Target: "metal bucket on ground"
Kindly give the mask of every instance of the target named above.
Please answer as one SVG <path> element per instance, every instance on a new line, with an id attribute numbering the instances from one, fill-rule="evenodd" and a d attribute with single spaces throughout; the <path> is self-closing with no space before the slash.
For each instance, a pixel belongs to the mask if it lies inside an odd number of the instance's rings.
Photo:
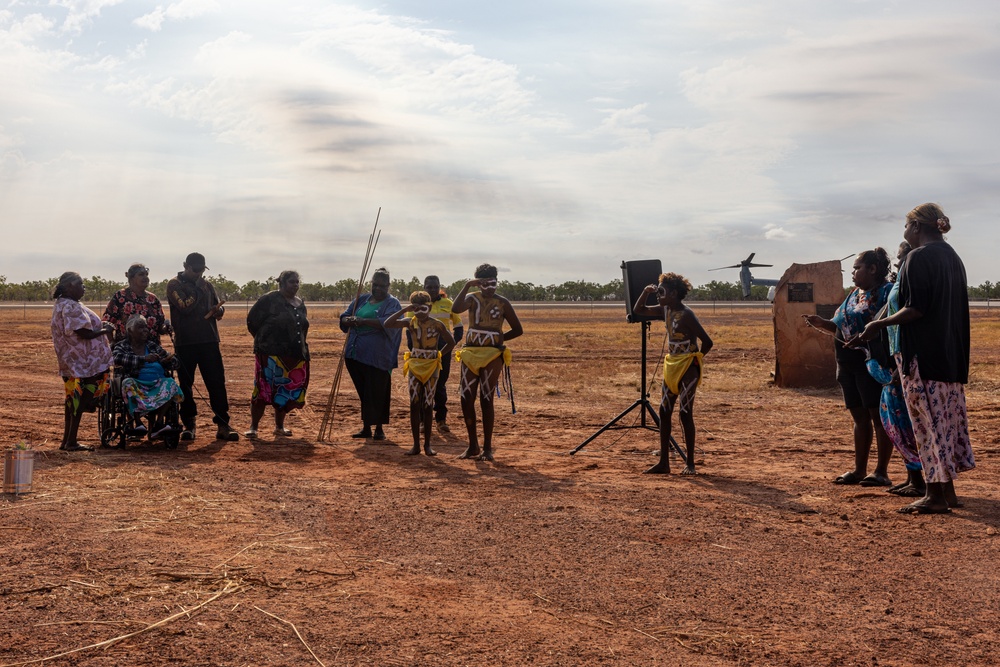
<path id="1" fill-rule="evenodd" d="M 17 494 L 30 492 L 32 484 L 34 454 L 33 450 L 15 450 L 5 451 L 4 456 L 3 493 Z"/>

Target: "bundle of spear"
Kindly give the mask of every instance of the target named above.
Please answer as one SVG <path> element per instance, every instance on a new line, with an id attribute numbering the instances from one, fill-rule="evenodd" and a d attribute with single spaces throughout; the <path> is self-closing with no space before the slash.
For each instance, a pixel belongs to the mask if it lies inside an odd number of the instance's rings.
<path id="1" fill-rule="evenodd" d="M 345 358 L 349 336 L 345 341 L 323 416 L 317 438 L 318 442 L 328 442 L 331 432 L 339 389 L 345 363 Z M 381 208 L 378 208 L 375 224 L 369 238 L 368 243 L 356 294 L 353 303 L 357 303 L 361 295 L 380 234 L 378 226 Z"/>

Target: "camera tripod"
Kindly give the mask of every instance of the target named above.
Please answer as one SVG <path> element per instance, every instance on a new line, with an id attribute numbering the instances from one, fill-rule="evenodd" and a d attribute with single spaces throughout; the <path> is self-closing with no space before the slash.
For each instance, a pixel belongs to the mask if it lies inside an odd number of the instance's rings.
<path id="1" fill-rule="evenodd" d="M 570 451 L 570 455 L 574 455 L 592 441 L 606 431 L 633 428 L 642 428 L 655 431 L 659 431 L 659 417 L 649 400 L 649 395 L 647 387 L 647 336 L 650 326 L 650 321 L 642 321 L 641 336 L 641 371 L 640 398 L 589 437 L 574 449 Z M 618 425 L 620 421 L 636 408 L 640 408 L 640 424 Z M 670 435 L 669 442 L 670 449 L 677 454 L 685 465 L 689 463 L 685 454 L 674 438 Z M 647 412 L 652 419 L 654 425 L 647 425 Z"/>

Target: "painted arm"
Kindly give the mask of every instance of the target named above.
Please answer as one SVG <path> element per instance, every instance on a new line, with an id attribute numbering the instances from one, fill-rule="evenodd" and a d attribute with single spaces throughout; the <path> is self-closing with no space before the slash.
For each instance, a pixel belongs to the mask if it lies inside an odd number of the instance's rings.
<path id="1" fill-rule="evenodd" d="M 411 321 L 409 317 L 406 317 L 406 313 L 414 311 L 414 304 L 410 304 L 390 315 L 386 320 L 384 324 L 385 328 L 391 328 L 408 329 Z"/>
<path id="2" fill-rule="evenodd" d="M 480 279 L 472 279 L 474 280 L 467 281 L 460 292 L 453 301 L 452 309 L 452 313 L 458 314 L 469 310 L 470 306 L 470 300 L 468 297 L 468 290 L 472 287 L 480 286 Z"/>
<path id="3" fill-rule="evenodd" d="M 664 313 L 662 306 L 648 306 L 646 303 L 648 296 L 656 291 L 657 285 L 647 285 L 643 290 L 633 307 L 633 314 L 643 316 L 652 316 L 663 317 Z"/>
<path id="4" fill-rule="evenodd" d="M 500 297 L 504 306 L 504 318 L 510 327 L 508 331 L 502 334 L 503 340 L 505 342 L 523 335 L 523 328 L 515 312 L 511 303 L 505 297 Z"/>
<path id="5" fill-rule="evenodd" d="M 451 353 L 455 346 L 456 342 L 455 337 L 448 331 L 448 327 L 442 324 L 440 327 L 440 336 L 445 342 L 445 346 L 441 350 L 442 357 L 447 358 Z"/>
<path id="6" fill-rule="evenodd" d="M 698 339 L 699 343 L 699 350 L 703 355 L 707 355 L 714 345 L 713 341 L 707 333 L 694 313 L 689 309 L 687 309 L 687 325 L 692 335 Z"/>

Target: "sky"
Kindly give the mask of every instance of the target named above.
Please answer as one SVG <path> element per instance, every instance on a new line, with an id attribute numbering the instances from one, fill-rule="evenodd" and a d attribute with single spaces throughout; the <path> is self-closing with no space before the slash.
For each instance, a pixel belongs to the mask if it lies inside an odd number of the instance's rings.
<path id="1" fill-rule="evenodd" d="M 377 213 L 381 235 L 372 261 L 401 279 L 437 273 L 445 284 L 467 277 L 484 261 L 500 267 L 502 280 L 547 284 L 620 279 L 622 260 L 655 259 L 698 284 L 739 279 L 736 269 L 710 272 L 756 253 L 756 278 L 777 278 L 791 264 L 838 259 L 880 245 L 895 254 L 907 211 L 926 201 L 940 202 L 953 224 L 948 238 L 965 261 L 970 284 L 999 281 L 997 203 L 1000 174 L 1000 3 L 989 1 L 616 0 L 319 2 L 58 0 L 0 0 L 0 273 L 10 282 L 50 278 L 67 270 L 117 279 L 134 260 L 148 264 L 154 281 L 172 276 L 191 250 L 205 253 L 211 273 L 244 283 L 296 268 L 305 283 L 357 278 Z"/>

